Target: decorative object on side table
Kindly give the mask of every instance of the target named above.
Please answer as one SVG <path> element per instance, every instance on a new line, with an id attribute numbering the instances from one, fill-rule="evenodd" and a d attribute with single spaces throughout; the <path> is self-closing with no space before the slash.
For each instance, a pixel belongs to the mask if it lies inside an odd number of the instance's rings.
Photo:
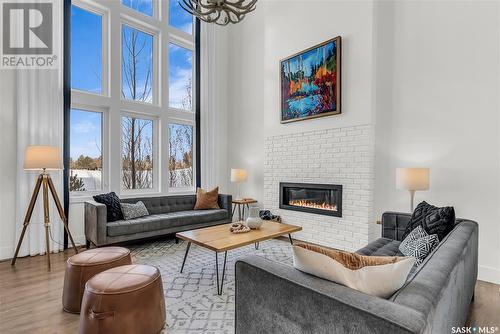
<path id="1" fill-rule="evenodd" d="M 396 168 L 396 185 L 397 189 L 406 190 L 410 191 L 410 207 L 412 213 L 414 209 L 414 201 L 415 191 L 420 190 L 429 190 L 429 168 Z"/>
<path id="2" fill-rule="evenodd" d="M 280 223 L 281 221 L 281 217 L 278 215 L 273 215 L 270 210 L 260 210 L 259 215 L 262 220 L 272 221 Z"/>
<path id="3" fill-rule="evenodd" d="M 240 185 L 242 182 L 246 182 L 247 178 L 247 171 L 244 169 L 231 169 L 231 182 L 237 184 L 237 195 L 235 199 L 236 200 L 240 200 L 242 199 L 240 195 Z"/>
<path id="4" fill-rule="evenodd" d="M 280 61 L 280 89 L 281 123 L 285 123 L 317 117 L 341 114 L 341 37 L 339 36 L 295 54 Z"/>
<path id="5" fill-rule="evenodd" d="M 36 182 L 30 202 L 24 219 L 22 231 L 12 260 L 10 265 L 15 265 L 18 254 L 27 228 L 30 222 L 33 211 L 41 187 L 43 194 L 44 224 L 45 230 L 47 265 L 50 271 L 50 258 L 49 231 L 50 227 L 49 214 L 49 189 L 52 196 L 59 214 L 72 245 L 76 254 L 78 251 L 68 227 L 67 219 L 51 178 L 46 170 L 59 170 L 63 169 L 60 148 L 56 146 L 28 146 L 25 152 L 24 167 L 25 170 L 41 170 Z"/>
<path id="6" fill-rule="evenodd" d="M 246 220 L 246 224 L 249 228 L 254 229 L 258 229 L 262 226 L 262 221 L 259 215 L 260 208 L 255 206 L 249 208 L 249 215 L 247 219 Z"/>

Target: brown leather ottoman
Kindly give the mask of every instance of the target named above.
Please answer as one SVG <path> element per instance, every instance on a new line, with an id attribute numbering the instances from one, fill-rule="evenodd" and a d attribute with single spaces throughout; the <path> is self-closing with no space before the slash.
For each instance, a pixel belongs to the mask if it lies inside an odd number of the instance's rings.
<path id="1" fill-rule="evenodd" d="M 86 282 L 95 275 L 101 272 L 114 267 L 131 264 L 132 263 L 129 249 L 121 247 L 105 247 L 92 249 L 76 254 L 68 259 L 65 274 L 62 302 L 64 311 L 72 313 L 79 313 Z"/>
<path id="2" fill-rule="evenodd" d="M 123 334 L 128 333 L 155 334 L 160 332 L 164 326 L 166 318 L 165 305 L 162 282 L 160 272 L 156 267 L 144 265 L 128 265 L 109 269 L 96 275 L 87 282 L 83 299 L 80 317 L 79 334 L 97 334 L 102 333 L 111 334 L 118 333 Z"/>

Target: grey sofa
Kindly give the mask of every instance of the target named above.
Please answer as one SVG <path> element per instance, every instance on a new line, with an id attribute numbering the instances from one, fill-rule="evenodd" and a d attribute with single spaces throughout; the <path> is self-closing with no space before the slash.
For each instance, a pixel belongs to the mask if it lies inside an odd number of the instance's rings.
<path id="1" fill-rule="evenodd" d="M 442 240 L 437 248 L 425 259 L 424 263 L 411 272 L 405 285 L 388 299 L 384 299 L 365 294 L 341 285 L 298 271 L 292 267 L 270 261 L 258 256 L 247 257 L 236 262 L 236 333 L 243 334 L 260 333 L 357 333 L 451 333 L 451 326 L 463 326 L 467 318 L 477 276 L 478 236 L 478 224 L 469 220 L 457 219 L 454 229 Z M 383 215 L 382 226 L 382 237 L 357 252 L 367 255 L 400 255 L 398 247 L 407 224 L 410 218 L 409 214 L 388 212 Z"/>
<path id="2" fill-rule="evenodd" d="M 85 234 L 88 247 L 90 243 L 99 246 L 134 240 L 165 235 L 193 229 L 227 223 L 231 221 L 231 214 L 232 196 L 220 194 L 218 198 L 219 209 L 203 210 L 194 210 L 197 195 L 185 195 L 131 198 L 121 199 L 122 202 L 133 203 L 143 201 L 151 215 L 135 219 L 107 222 L 107 210 L 105 205 L 94 201 L 85 201 Z"/>

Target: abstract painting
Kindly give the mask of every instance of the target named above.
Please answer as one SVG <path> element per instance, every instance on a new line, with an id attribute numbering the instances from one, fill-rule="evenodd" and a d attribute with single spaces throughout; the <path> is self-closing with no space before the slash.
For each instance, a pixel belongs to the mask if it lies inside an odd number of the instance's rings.
<path id="1" fill-rule="evenodd" d="M 341 51 L 341 37 L 337 37 L 300 52 L 280 61 L 280 72 L 281 94 L 280 98 L 281 108 L 281 123 L 284 123 L 318 117 L 332 115 L 341 113 L 340 75 Z"/>

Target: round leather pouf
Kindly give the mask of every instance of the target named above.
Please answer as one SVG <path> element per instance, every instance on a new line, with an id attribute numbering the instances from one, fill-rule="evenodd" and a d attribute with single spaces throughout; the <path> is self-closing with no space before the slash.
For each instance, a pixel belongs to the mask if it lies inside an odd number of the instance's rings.
<path id="1" fill-rule="evenodd" d="M 67 262 L 64 281 L 63 295 L 62 300 L 64 311 L 72 313 L 79 313 L 86 282 L 92 277 L 97 274 L 108 269 L 119 266 L 127 265 L 132 263 L 130 252 L 127 248 L 119 247 L 102 247 L 88 250 L 77 254 L 69 258 Z"/>
<path id="2" fill-rule="evenodd" d="M 127 265 L 107 270 L 96 275 L 87 282 L 83 299 L 79 330 L 79 334 L 96 334 L 100 333 L 113 334 L 118 333 L 123 334 L 130 333 L 153 334 L 159 333 L 163 329 L 166 319 L 166 313 L 162 282 L 160 272 L 156 267 L 144 265 Z"/>

